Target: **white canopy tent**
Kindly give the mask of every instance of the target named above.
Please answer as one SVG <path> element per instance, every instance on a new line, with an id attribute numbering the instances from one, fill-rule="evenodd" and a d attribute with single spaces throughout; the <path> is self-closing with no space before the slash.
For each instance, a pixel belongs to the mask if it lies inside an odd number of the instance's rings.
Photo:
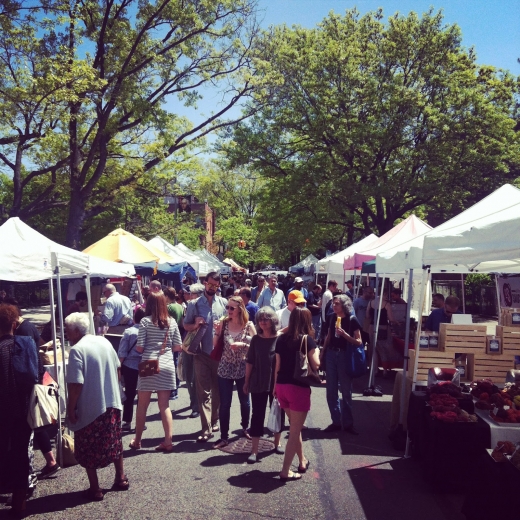
<path id="1" fill-rule="evenodd" d="M 371 234 L 341 251 L 335 253 L 318 261 L 316 271 L 319 274 L 327 274 L 329 278 L 339 276 L 343 277 L 344 275 L 343 263 L 345 258 L 357 252 L 369 247 L 371 243 L 375 242 L 379 238 L 375 235 Z"/>
<path id="2" fill-rule="evenodd" d="M 520 265 L 518 249 L 520 242 L 518 235 L 520 227 L 518 219 L 520 212 L 520 190 L 509 184 L 505 184 L 477 203 L 448 221 L 424 234 L 377 255 L 376 260 L 376 272 L 385 272 L 389 273 L 402 272 L 406 269 L 422 269 L 425 264 L 431 266 L 432 272 L 520 272 Z M 423 255 L 427 237 L 428 249 Z"/>
<path id="3" fill-rule="evenodd" d="M 133 265 L 106 261 L 66 247 L 56 243 L 36 231 L 15 216 L 4 223 L 0 228 L 0 243 L 5 244 L 0 253 L 0 279 L 15 282 L 27 282 L 49 280 L 49 288 L 54 356 L 55 362 L 55 377 L 59 382 L 59 373 L 56 337 L 56 326 L 54 308 L 54 294 L 52 280 L 57 279 L 57 289 L 61 336 L 61 343 L 64 347 L 63 321 L 60 282 L 60 278 L 75 278 L 86 277 L 86 288 L 91 328 L 93 333 L 93 320 L 90 289 L 90 276 L 96 276 L 127 277 L 136 275 Z M 62 430 L 58 428 L 58 462 L 62 463 Z M 62 355 L 63 374 L 65 377 L 65 356 Z M 66 386 L 64 390 L 65 402 L 67 397 Z M 60 407 L 60 398 L 57 403 Z M 61 394 L 60 388 L 57 394 Z"/>
<path id="4" fill-rule="evenodd" d="M 303 271 L 303 274 L 313 274 L 315 270 L 315 266 L 318 262 L 318 259 L 312 254 L 310 254 L 300 262 L 290 267 L 289 268 L 289 272 L 300 273 Z"/>
<path id="5" fill-rule="evenodd" d="M 434 229 L 393 249 L 376 256 L 376 272 L 398 272 L 407 269 L 411 272 L 415 270 L 423 270 L 423 278 L 427 281 L 430 272 L 456 272 L 460 273 L 477 272 L 520 272 L 520 239 L 518 233 L 520 229 L 520 190 L 510 184 L 506 184 L 458 215 Z M 404 384 L 403 384 L 400 414 L 404 414 Z M 416 381 L 416 366 L 414 370 L 413 389 Z M 423 296 L 422 305 L 427 300 Z"/>
<path id="6" fill-rule="evenodd" d="M 185 246 L 182 243 L 175 246 L 159 236 L 157 236 L 147 242 L 149 244 L 166 253 L 180 262 L 188 262 L 195 270 L 198 276 L 202 276 L 206 274 L 210 271 L 206 261 L 202 260 Z"/>
<path id="7" fill-rule="evenodd" d="M 222 262 L 208 251 L 204 249 L 200 249 L 192 252 L 207 262 L 212 271 L 218 271 L 222 274 L 231 274 L 231 268 L 227 265 Z"/>
<path id="8" fill-rule="evenodd" d="M 135 270 L 132 265 L 107 261 L 72 249 L 54 242 L 30 227 L 18 218 L 14 217 L 6 221 L 0 228 L 0 241 L 3 245 L 0 255 L 0 280 L 26 282 L 44 280 L 55 277 L 55 271 L 51 257 L 52 253 L 56 253 L 59 257 L 60 277 L 65 278 L 78 278 L 85 274 L 92 276 L 101 276 L 126 277 L 135 275 Z"/>

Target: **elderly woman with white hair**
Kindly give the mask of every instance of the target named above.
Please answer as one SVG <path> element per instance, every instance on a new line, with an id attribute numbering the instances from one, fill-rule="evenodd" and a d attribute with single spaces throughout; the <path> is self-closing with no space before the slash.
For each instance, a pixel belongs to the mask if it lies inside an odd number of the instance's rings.
<path id="1" fill-rule="evenodd" d="M 75 434 L 75 458 L 86 470 L 90 485 L 84 494 L 89 500 L 103 501 L 104 494 L 98 483 L 97 470 L 113 463 L 115 467 L 115 477 L 114 488 L 120 490 L 128 490 L 129 482 L 124 472 L 121 421 L 122 402 L 119 388 L 120 364 L 116 352 L 108 340 L 103 337 L 89 334 L 89 318 L 81 313 L 72 313 L 64 320 L 68 339 L 73 346 L 70 351 L 68 368 L 66 376 L 68 387 L 68 400 L 67 411 L 69 427 Z"/>

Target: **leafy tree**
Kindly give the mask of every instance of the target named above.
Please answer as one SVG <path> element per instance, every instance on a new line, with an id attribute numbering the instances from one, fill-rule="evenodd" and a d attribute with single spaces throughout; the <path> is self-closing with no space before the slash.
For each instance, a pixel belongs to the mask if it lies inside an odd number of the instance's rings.
<path id="1" fill-rule="evenodd" d="M 456 25 L 444 26 L 441 13 L 428 12 L 420 18 L 414 13 L 392 16 L 384 25 L 381 11 L 361 16 L 353 9 L 342 16 L 332 13 L 315 29 L 275 27 L 266 33 L 258 47 L 258 72 L 266 81 L 254 93 L 258 111 L 252 118 L 237 125 L 232 141 L 222 143 L 221 147 L 235 165 L 248 165 L 267 179 L 265 197 L 272 202 L 272 231 L 281 233 L 280 248 L 285 244 L 297 251 L 305 238 L 317 235 L 323 226 L 334 232 L 342 227 L 348 243 L 373 231 L 380 235 L 392 228 L 396 220 L 417 209 L 447 218 L 454 215 L 475 197 L 481 197 L 517 175 L 520 160 L 518 135 L 514 131 L 518 97 L 518 83 L 509 73 L 476 64 L 474 51 L 462 48 L 460 30 Z"/>
<path id="2" fill-rule="evenodd" d="M 263 231 L 266 224 L 259 216 L 259 210 L 262 203 L 262 194 L 265 182 L 262 178 L 245 168 L 229 168 L 224 158 L 219 157 L 192 171 L 190 179 L 182 190 L 191 192 L 201 200 L 207 200 L 209 205 L 216 212 L 216 228 L 215 243 L 226 247 L 224 255 L 229 256 L 242 265 L 253 268 L 272 263 L 273 259 L 271 249 L 267 243 Z M 239 247 L 239 241 L 245 241 L 245 247 Z"/>
<path id="3" fill-rule="evenodd" d="M 0 159 L 13 176 L 13 201 L 10 214 L 29 217 L 53 207 L 67 207 L 66 244 L 79 247 L 84 222 L 102 212 L 99 200 L 106 206 L 117 201 L 119 187 L 132 185 L 180 151 L 189 149 L 202 141 L 206 134 L 235 122 L 225 114 L 250 93 L 254 85 L 250 52 L 256 31 L 253 0 L 166 0 L 148 1 L 126 0 L 117 4 L 111 1 L 43 0 L 26 11 L 21 2 L 4 2 L 8 13 L 1 42 L 4 58 L 0 66 L 0 148 Z M 171 110 L 167 103 L 177 102 L 195 108 L 206 86 L 221 87 L 222 100 L 211 113 L 194 124 Z M 33 191 L 37 198 L 28 200 L 26 193 L 39 179 L 43 184 Z M 61 187 L 64 179 L 67 187 L 66 193 Z"/>

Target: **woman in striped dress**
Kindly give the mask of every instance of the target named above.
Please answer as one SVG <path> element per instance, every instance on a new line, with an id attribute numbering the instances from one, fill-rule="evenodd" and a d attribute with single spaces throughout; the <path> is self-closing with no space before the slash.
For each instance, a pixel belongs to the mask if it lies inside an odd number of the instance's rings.
<path id="1" fill-rule="evenodd" d="M 160 443 L 155 449 L 159 451 L 171 451 L 173 428 L 171 411 L 169 407 L 170 392 L 176 388 L 175 366 L 173 360 L 172 351 L 181 351 L 181 338 L 176 321 L 169 317 L 165 298 L 162 292 L 149 294 L 146 303 L 146 315 L 140 322 L 136 351 L 142 353 L 142 360 L 159 359 L 159 373 L 149 377 L 139 377 L 137 386 L 138 394 L 138 401 L 136 419 L 136 430 L 135 437 L 130 444 L 130 448 L 138 450 L 141 446 L 141 439 L 145 424 L 147 409 L 150 402 L 152 392 L 157 391 L 159 409 L 165 434 L 164 442 Z"/>

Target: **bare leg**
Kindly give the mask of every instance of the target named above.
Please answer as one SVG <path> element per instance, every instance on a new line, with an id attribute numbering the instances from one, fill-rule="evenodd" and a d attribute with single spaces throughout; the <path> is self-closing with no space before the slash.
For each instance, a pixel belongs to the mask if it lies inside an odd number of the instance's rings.
<path id="1" fill-rule="evenodd" d="M 138 400 L 136 416 L 136 425 L 135 442 L 140 443 L 144 429 L 146 418 L 147 411 L 150 401 L 152 392 L 148 391 L 138 391 Z"/>
<path id="2" fill-rule="evenodd" d="M 98 478 L 96 469 L 86 468 L 86 470 L 90 486 L 91 493 L 96 496 L 102 496 L 103 493 L 99 486 Z"/>
<path id="3" fill-rule="evenodd" d="M 284 409 L 288 416 L 290 421 L 289 439 L 286 446 L 283 466 L 280 475 L 281 477 L 286 478 L 290 476 L 290 469 L 295 455 L 298 454 L 301 463 L 304 458 L 303 453 L 303 449 L 301 435 L 301 430 L 305 421 L 307 416 L 307 412 L 300 412 Z"/>
<path id="4" fill-rule="evenodd" d="M 171 445 L 172 441 L 173 429 L 172 415 L 169 406 L 169 402 L 170 390 L 161 390 L 157 392 L 158 396 L 158 404 L 162 421 L 165 437 L 164 443 L 166 446 Z"/>
<path id="5" fill-rule="evenodd" d="M 275 447 L 277 447 L 281 446 L 281 441 L 280 443 L 281 437 L 281 432 L 277 432 L 279 433 L 274 433 L 274 441 Z"/>
<path id="6" fill-rule="evenodd" d="M 251 453 L 257 455 L 259 450 L 259 442 L 260 438 L 258 437 L 252 437 L 252 446 Z"/>
<path id="7" fill-rule="evenodd" d="M 119 482 L 125 479 L 123 460 L 123 455 L 121 455 L 115 462 L 114 460 L 114 465 L 116 477 L 116 482 Z"/>

